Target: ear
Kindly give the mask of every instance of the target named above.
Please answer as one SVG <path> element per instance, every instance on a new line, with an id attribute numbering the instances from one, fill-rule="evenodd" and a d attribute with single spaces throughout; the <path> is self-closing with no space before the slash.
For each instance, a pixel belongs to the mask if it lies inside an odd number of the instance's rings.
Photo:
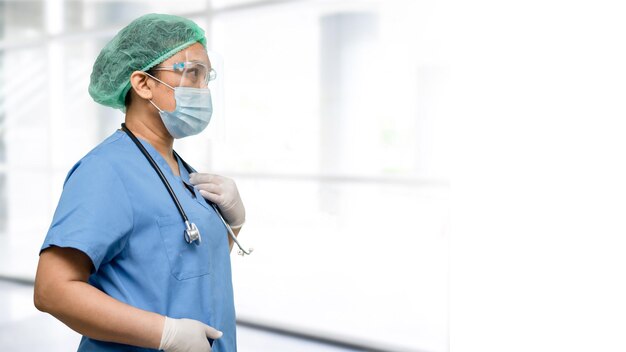
<path id="1" fill-rule="evenodd" d="M 130 77 L 131 89 L 133 89 L 138 96 L 144 99 L 149 100 L 153 98 L 152 90 L 154 87 L 154 82 L 150 79 L 141 71 L 134 71 Z"/>

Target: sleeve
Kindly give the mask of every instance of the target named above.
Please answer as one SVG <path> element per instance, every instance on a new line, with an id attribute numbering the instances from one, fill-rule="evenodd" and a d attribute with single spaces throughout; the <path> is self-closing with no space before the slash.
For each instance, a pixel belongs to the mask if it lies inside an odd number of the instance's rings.
<path id="1" fill-rule="evenodd" d="M 64 183 L 63 190 L 49 229 L 39 253 L 51 246 L 68 247 L 78 249 L 90 257 L 96 272 L 102 264 L 110 261 L 122 251 L 133 228 L 133 212 L 125 186 L 115 169 L 107 161 L 90 154 L 77 163 L 69 172 Z"/>

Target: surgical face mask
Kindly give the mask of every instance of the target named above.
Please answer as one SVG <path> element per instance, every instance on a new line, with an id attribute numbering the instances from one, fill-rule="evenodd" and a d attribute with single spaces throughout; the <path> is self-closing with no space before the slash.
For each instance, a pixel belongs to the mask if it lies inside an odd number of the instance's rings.
<path id="1" fill-rule="evenodd" d="M 174 111 L 171 112 L 160 109 L 151 99 L 150 101 L 158 110 L 164 124 L 170 134 L 175 138 L 182 138 L 198 134 L 204 130 L 208 125 L 210 121 L 212 113 L 212 103 L 210 90 L 208 88 L 176 87 L 172 87 L 168 84 L 147 73 L 146 74 L 170 88 L 174 90 L 176 106 Z"/>

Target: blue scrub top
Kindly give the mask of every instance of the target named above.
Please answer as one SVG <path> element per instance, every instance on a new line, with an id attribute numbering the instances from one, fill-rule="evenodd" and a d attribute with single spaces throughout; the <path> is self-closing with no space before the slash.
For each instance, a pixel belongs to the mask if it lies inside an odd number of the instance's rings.
<path id="1" fill-rule="evenodd" d="M 54 246 L 76 248 L 90 257 L 95 268 L 89 279 L 89 283 L 115 299 L 141 309 L 176 318 L 187 318 L 201 321 L 223 332 L 223 336 L 213 342 L 213 352 L 236 351 L 236 328 L 229 246 L 227 230 L 217 214 L 196 189 L 192 192 L 183 185 L 183 181 L 189 184 L 189 174 L 179 159 L 180 177 L 174 175 L 164 158 L 145 140 L 139 139 L 165 175 L 191 222 L 195 223 L 203 237 L 201 243 L 188 244 L 184 238 L 185 225 L 171 197 L 160 179 L 145 157 L 125 132 L 117 130 L 77 162 L 67 175 L 60 200 L 41 250 Z M 77 351 L 151 351 L 155 350 L 96 340 L 83 336 Z"/>

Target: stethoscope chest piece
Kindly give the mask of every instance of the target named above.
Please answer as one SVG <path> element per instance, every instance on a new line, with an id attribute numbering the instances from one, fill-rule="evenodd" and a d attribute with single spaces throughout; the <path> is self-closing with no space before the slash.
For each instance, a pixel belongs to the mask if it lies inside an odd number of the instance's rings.
<path id="1" fill-rule="evenodd" d="M 186 229 L 184 232 L 184 236 L 187 243 L 191 244 L 192 242 L 197 241 L 197 245 L 201 243 L 201 236 L 199 231 L 195 224 L 188 221 L 185 221 Z"/>
<path id="2" fill-rule="evenodd" d="M 185 224 L 186 228 L 184 235 L 185 241 L 190 244 L 196 241 L 198 246 L 201 242 L 201 237 L 199 229 L 197 228 L 195 224 L 190 222 L 179 201 L 166 178 L 154 160 L 140 142 L 126 126 L 125 123 L 122 123 L 122 129 L 131 139 L 134 143 L 144 155 L 163 183 L 175 204 Z M 206 200 L 214 209 L 216 213 L 224 224 L 232 240 L 236 243 L 239 248 L 238 254 L 243 256 L 247 254 L 248 255 L 254 250 L 251 248 L 246 250 L 241 246 L 232 230 L 231 226 L 226 222 L 215 203 L 210 202 Z M 190 166 L 175 153 L 177 152 L 173 152 L 176 158 L 180 160 L 189 173 L 193 172 Z"/>

